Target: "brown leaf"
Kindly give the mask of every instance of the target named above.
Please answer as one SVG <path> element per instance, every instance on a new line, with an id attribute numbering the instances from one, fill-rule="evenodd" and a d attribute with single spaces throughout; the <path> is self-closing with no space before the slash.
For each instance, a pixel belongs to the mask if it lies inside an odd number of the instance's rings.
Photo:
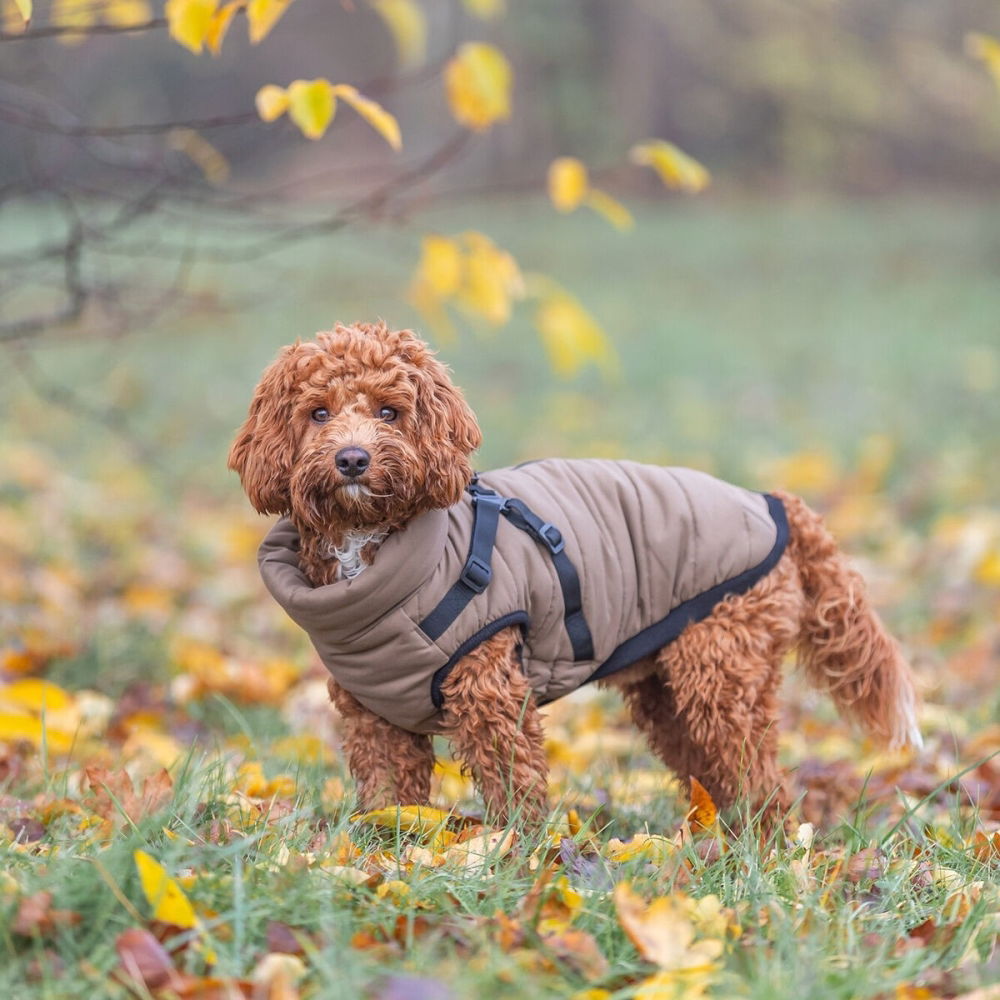
<path id="1" fill-rule="evenodd" d="M 165 769 L 147 777 L 143 783 L 141 794 L 137 793 L 130 776 L 125 770 L 111 771 L 106 768 L 92 765 L 85 769 L 85 778 L 93 793 L 93 802 L 89 805 L 96 814 L 117 824 L 123 817 L 135 823 L 143 817 L 161 809 L 172 795 L 172 779 Z"/>
<path id="2" fill-rule="evenodd" d="M 847 863 L 845 875 L 848 881 L 856 884 L 866 881 L 873 881 L 881 877 L 885 869 L 887 861 L 886 855 L 881 849 L 873 847 L 864 849 L 851 857 Z"/>
<path id="3" fill-rule="evenodd" d="M 11 926 L 12 932 L 25 936 L 48 936 L 59 926 L 70 926 L 80 922 L 83 916 L 75 911 L 51 909 L 52 894 L 47 891 L 41 891 L 22 899 Z"/>
<path id="4" fill-rule="evenodd" d="M 26 816 L 21 816 L 8 822 L 8 826 L 14 835 L 14 841 L 22 843 L 29 843 L 38 841 L 45 835 L 46 829 L 44 825 L 36 819 Z"/>
<path id="5" fill-rule="evenodd" d="M 593 936 L 582 930 L 570 928 L 561 932 L 544 936 L 542 940 L 543 945 L 561 962 L 567 965 L 580 975 L 589 980 L 604 978 L 609 970 L 609 965 Z"/>
<path id="6" fill-rule="evenodd" d="M 695 777 L 690 776 L 690 803 L 687 818 L 692 831 L 707 830 L 715 828 L 718 817 L 718 810 L 711 796 L 708 792 Z"/>
<path id="7" fill-rule="evenodd" d="M 119 956 L 120 967 L 118 971 L 126 982 L 130 980 L 142 985 L 148 990 L 155 990 L 169 983 L 172 986 L 180 984 L 179 976 L 168 953 L 160 943 L 149 931 L 139 928 L 131 928 L 118 935 L 115 946 Z"/>
<path id="8" fill-rule="evenodd" d="M 268 951 L 272 953 L 288 954 L 300 956 L 306 953 L 302 945 L 302 940 L 310 937 L 303 929 L 296 929 L 282 922 L 276 921 L 270 921 L 267 926 L 266 934 L 267 946 Z"/>

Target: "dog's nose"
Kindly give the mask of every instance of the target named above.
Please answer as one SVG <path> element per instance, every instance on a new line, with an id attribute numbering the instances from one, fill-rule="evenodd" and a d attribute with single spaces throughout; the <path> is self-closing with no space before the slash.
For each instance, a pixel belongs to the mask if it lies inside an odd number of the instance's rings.
<path id="1" fill-rule="evenodd" d="M 363 474 L 370 465 L 370 454 L 365 450 L 357 446 L 349 446 L 338 451 L 335 456 L 335 464 L 338 471 L 346 477 L 353 478 Z"/>

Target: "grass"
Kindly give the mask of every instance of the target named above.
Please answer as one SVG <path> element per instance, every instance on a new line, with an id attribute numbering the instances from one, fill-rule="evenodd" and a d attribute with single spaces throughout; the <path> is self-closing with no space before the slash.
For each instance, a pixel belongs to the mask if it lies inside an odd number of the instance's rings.
<path id="1" fill-rule="evenodd" d="M 150 927 L 174 945 L 192 997 L 227 995 L 206 979 L 205 948 L 217 955 L 211 975 L 246 981 L 278 942 L 274 922 L 295 929 L 304 952 L 303 997 L 632 997 L 656 970 L 626 934 L 612 888 L 626 882 L 645 899 L 719 899 L 717 920 L 672 909 L 657 931 L 665 941 L 720 942 L 711 983 L 688 971 L 656 996 L 949 998 L 997 983 L 1000 860 L 987 841 L 1000 820 L 996 743 L 996 590 L 987 559 L 1000 540 L 995 513 L 1000 435 L 1000 288 L 995 281 L 1000 205 L 957 202 L 642 205 L 637 230 L 625 238 L 585 215 L 554 219 L 538 203 L 476 206 L 477 224 L 529 268 L 553 274 L 604 323 L 621 358 L 621 381 L 554 380 L 523 307 L 503 332 L 469 331 L 442 349 L 485 427 L 484 467 L 546 454 L 609 454 L 694 464 L 762 486 L 777 479 L 812 496 L 864 564 L 880 604 L 914 653 L 929 705 L 922 720 L 929 747 L 921 758 L 889 757 L 849 734 L 827 705 L 790 678 L 781 753 L 801 800 L 786 836 L 762 841 L 755 830 L 682 836 L 687 803 L 635 736 L 613 697 L 580 695 L 548 709 L 556 844 L 527 832 L 485 864 L 462 866 L 439 839 L 355 821 L 350 779 L 333 743 L 322 681 L 304 641 L 260 590 L 252 554 L 263 528 L 224 469 L 226 448 L 261 368 L 281 344 L 342 318 L 381 316 L 396 324 L 416 321 L 400 292 L 417 252 L 411 232 L 380 232 L 305 246 L 239 271 L 203 266 L 190 275 L 191 308 L 177 307 L 128 340 L 42 344 L 32 354 L 43 377 L 72 390 L 59 405 L 38 398 L 11 365 L 0 376 L 0 656 L 8 681 L 22 671 L 60 685 L 67 705 L 34 710 L 44 736 L 0 745 L 0 996 L 23 998 L 123 996 L 116 943 L 124 931 Z M 202 922 L 196 934 L 157 925 L 134 864 L 140 848 L 180 879 Z M 435 778 L 435 801 L 477 811 L 469 783 L 447 766 Z M 79 921 L 25 920 L 24 902 L 42 890 Z M 123 413 L 113 434 L 82 417 L 77 398 Z M 172 788 L 143 807 L 142 783 L 171 761 Z M 469 226 L 468 211 L 420 220 L 447 233 Z M 811 848 L 793 838 L 800 820 L 816 827 Z M 655 835 L 650 848 L 613 846 L 635 835 Z M 585 825 L 566 826 L 572 808 Z"/>

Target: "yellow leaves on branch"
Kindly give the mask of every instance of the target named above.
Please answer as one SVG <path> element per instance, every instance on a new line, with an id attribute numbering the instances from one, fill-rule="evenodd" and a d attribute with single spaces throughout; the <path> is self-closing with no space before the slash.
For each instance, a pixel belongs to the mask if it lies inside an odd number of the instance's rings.
<path id="1" fill-rule="evenodd" d="M 410 287 L 411 300 L 435 328 L 451 330 L 444 306 L 453 303 L 469 314 L 484 319 L 493 326 L 501 326 L 510 319 L 513 302 L 524 297 L 524 282 L 519 268 L 513 256 L 498 247 L 482 233 L 471 231 L 455 237 L 432 235 L 423 239 L 421 258 Z"/>
<path id="2" fill-rule="evenodd" d="M 498 247 L 482 233 L 471 231 L 455 237 L 432 235 L 424 237 L 420 261 L 410 287 L 410 299 L 431 326 L 447 335 L 454 333 L 445 306 L 455 305 L 468 314 L 485 320 L 494 327 L 509 322 L 514 302 L 526 298 L 538 299 L 535 321 L 553 368 L 559 376 L 573 376 L 586 364 L 595 363 L 606 375 L 617 371 L 617 358 L 603 329 L 575 298 L 549 277 L 535 273 L 526 282 L 513 256 Z"/>
<path id="3" fill-rule="evenodd" d="M 167 136 L 168 145 L 173 149 L 186 155 L 201 171 L 206 180 L 212 184 L 222 184 L 229 178 L 230 166 L 223 154 L 210 142 L 193 129 L 182 127 L 171 129 Z"/>
<path id="4" fill-rule="evenodd" d="M 96 3 L 92 0 L 54 0 L 51 12 L 51 22 L 62 28 L 80 29 L 66 32 L 58 36 L 60 43 L 72 45 L 85 40 L 85 30 L 98 23 L 121 27 L 143 24 L 152 18 L 151 4 L 146 0 L 106 0 L 102 3 Z"/>
<path id="5" fill-rule="evenodd" d="M 14 4 L 26 26 L 30 23 L 33 11 L 33 4 L 32 0 L 14 0 Z"/>
<path id="6" fill-rule="evenodd" d="M 318 139 L 324 135 L 336 113 L 338 99 L 350 106 L 398 152 L 402 145 L 400 129 L 396 119 L 376 102 L 364 96 L 353 86 L 346 84 L 332 84 L 328 79 L 321 78 L 313 80 L 295 80 L 286 88 L 268 84 L 258 91 L 255 100 L 258 113 L 265 122 L 273 121 L 286 112 L 307 138 Z"/>
<path id="7" fill-rule="evenodd" d="M 385 24 L 392 36 L 394 41 L 400 66 L 409 69 L 422 65 L 426 57 L 427 43 L 427 21 L 423 10 L 415 0 L 371 0 L 372 7 Z"/>
<path id="8" fill-rule="evenodd" d="M 506 7 L 505 0 L 463 0 L 466 10 L 471 14 L 484 20 L 488 20 L 496 18 L 505 13 Z"/>
<path id="9" fill-rule="evenodd" d="M 703 190 L 709 185 L 711 178 L 709 172 L 703 165 L 671 143 L 660 139 L 649 139 L 634 145 L 629 154 L 630 160 L 637 165 L 648 166 L 655 170 L 665 185 L 670 188 L 681 190 L 687 193 L 697 193 Z"/>
<path id="10" fill-rule="evenodd" d="M 512 71 L 504 54 L 494 46 L 485 43 L 467 42 L 460 46 L 443 71 L 447 100 L 453 116 L 460 124 L 474 131 L 487 131 L 495 122 L 508 119 L 511 112 L 510 96 L 512 83 Z"/>
<path id="11" fill-rule="evenodd" d="M 219 0 L 167 0 L 164 12 L 167 19 L 170 36 L 181 45 L 197 54 L 201 52 L 215 20 Z"/>
<path id="12" fill-rule="evenodd" d="M 531 286 L 541 291 L 539 304 L 535 316 L 535 325 L 539 332 L 554 371 L 564 377 L 571 377 L 587 364 L 594 364 L 607 376 L 614 375 L 618 366 L 617 357 L 603 329 L 579 301 L 550 279 L 533 276 Z"/>
<path id="13" fill-rule="evenodd" d="M 218 55 L 224 38 L 231 22 L 237 12 L 244 11 L 247 16 L 249 41 L 256 45 L 267 36 L 290 5 L 293 0 L 231 0 L 220 7 L 219 0 L 167 0 L 165 11 L 171 37 L 180 44 L 198 55 L 206 45 L 213 54 Z"/>
<path id="14" fill-rule="evenodd" d="M 620 230 L 626 230 L 634 226 L 634 219 L 626 207 L 608 194 L 590 186 L 587 168 L 581 161 L 572 157 L 561 157 L 551 162 L 548 171 L 547 183 L 550 200 L 558 211 L 568 214 L 584 203 Z"/>
<path id="15" fill-rule="evenodd" d="M 996 84 L 1000 87 L 1000 39 L 981 33 L 968 33 L 965 39 L 966 50 L 969 55 L 983 62 Z"/>

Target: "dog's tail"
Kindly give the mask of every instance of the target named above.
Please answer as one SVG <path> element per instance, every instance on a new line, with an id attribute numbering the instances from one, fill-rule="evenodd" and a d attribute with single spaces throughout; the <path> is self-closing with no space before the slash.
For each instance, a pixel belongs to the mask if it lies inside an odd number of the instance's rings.
<path id="1" fill-rule="evenodd" d="M 863 579 L 848 564 L 819 516 L 796 496 L 778 492 L 786 508 L 790 530 L 789 551 L 798 569 L 806 601 L 799 646 L 799 659 L 812 683 L 829 692 L 841 713 L 861 724 L 870 734 L 893 748 L 923 745 L 916 720 L 917 699 L 912 673 L 895 640 L 889 635 L 871 605 Z"/>

